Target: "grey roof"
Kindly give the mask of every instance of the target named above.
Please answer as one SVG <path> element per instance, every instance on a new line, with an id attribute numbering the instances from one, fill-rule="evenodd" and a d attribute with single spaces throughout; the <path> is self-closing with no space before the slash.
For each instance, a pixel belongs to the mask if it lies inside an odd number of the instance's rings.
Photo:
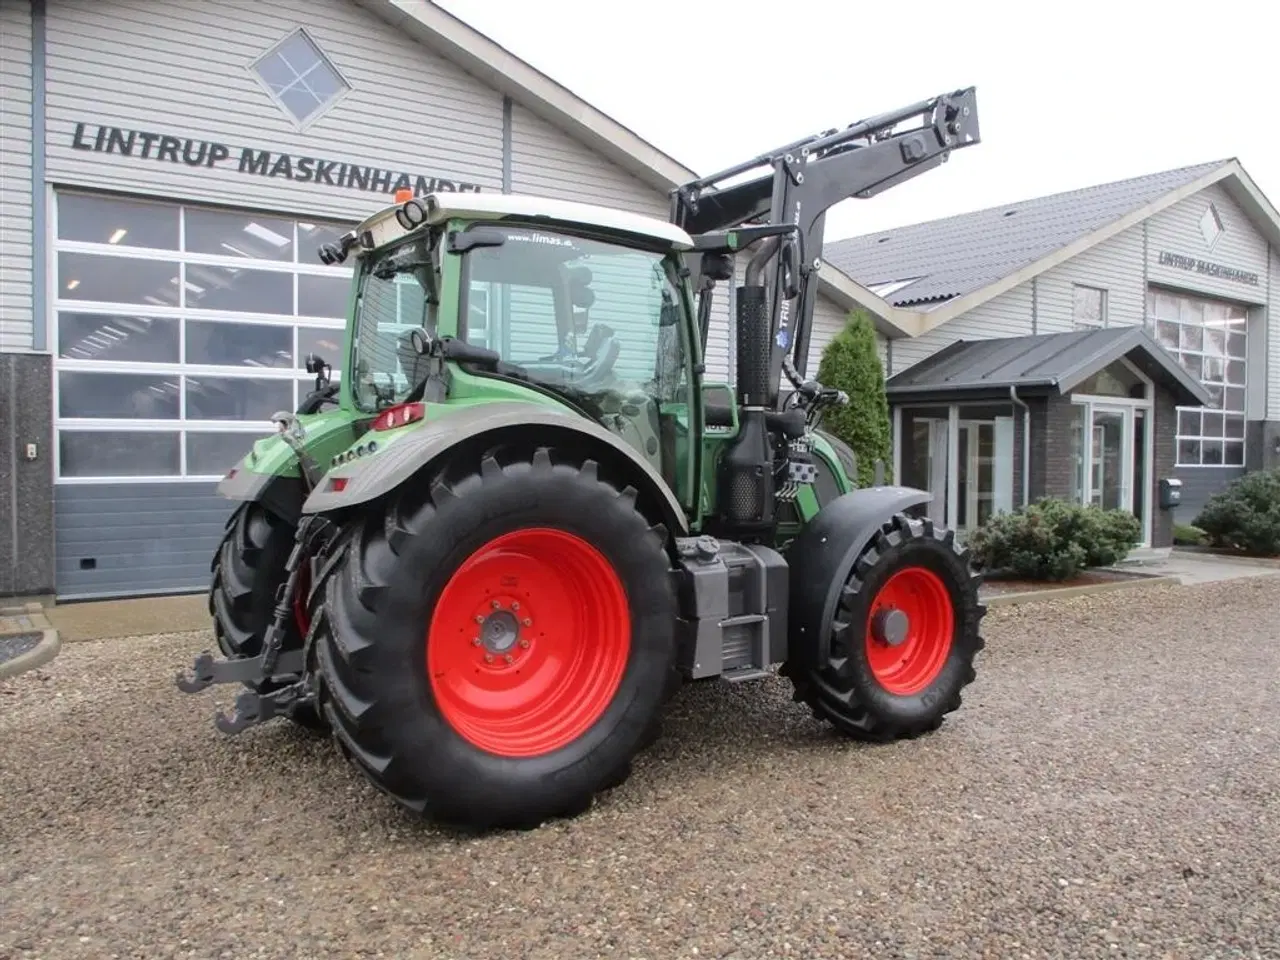
<path id="1" fill-rule="evenodd" d="M 901 228 L 825 243 L 823 258 L 867 288 L 915 277 L 916 281 L 883 295 L 892 305 L 906 306 L 948 299 L 979 290 L 1227 163 L 1227 159 L 1022 201 Z"/>
<path id="2" fill-rule="evenodd" d="M 1176 403 L 1183 405 L 1208 405 L 1211 399 L 1206 389 L 1182 367 L 1180 363 L 1139 325 L 1103 329 L 969 341 L 959 340 L 887 380 L 886 389 L 889 399 L 900 401 L 914 398 L 969 394 L 1006 394 L 1011 386 L 1034 392 L 1054 390 L 1063 395 L 1087 378 L 1124 356 L 1155 381 L 1162 384 L 1174 394 Z"/>

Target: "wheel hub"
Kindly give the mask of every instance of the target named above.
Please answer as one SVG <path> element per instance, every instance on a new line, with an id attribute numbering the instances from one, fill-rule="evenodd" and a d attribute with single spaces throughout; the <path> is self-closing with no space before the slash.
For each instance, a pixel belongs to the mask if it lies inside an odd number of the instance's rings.
<path id="1" fill-rule="evenodd" d="M 910 633 L 910 619 L 904 611 L 895 607 L 881 610 L 875 613 L 872 623 L 873 634 L 876 640 L 890 647 L 897 647 L 903 645 Z"/>
<path id="2" fill-rule="evenodd" d="M 491 653 L 504 654 L 511 650 L 519 640 L 520 627 L 515 615 L 507 610 L 497 610 L 487 616 L 481 626 L 480 635 L 483 647 Z"/>

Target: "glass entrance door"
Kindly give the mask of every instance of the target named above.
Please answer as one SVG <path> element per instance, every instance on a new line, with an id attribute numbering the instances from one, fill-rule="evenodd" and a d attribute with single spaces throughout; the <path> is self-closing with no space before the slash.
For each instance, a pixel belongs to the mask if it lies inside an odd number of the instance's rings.
<path id="1" fill-rule="evenodd" d="M 1132 428 L 1129 421 L 1132 411 L 1122 408 L 1118 409 L 1095 405 L 1092 410 L 1091 437 L 1091 503 L 1104 509 L 1131 509 L 1132 469 L 1132 457 L 1126 456 L 1127 444 L 1131 442 Z"/>
<path id="2" fill-rule="evenodd" d="M 1144 544 L 1149 536 L 1146 514 L 1149 508 L 1149 499 L 1145 494 L 1145 485 L 1149 482 L 1148 411 L 1141 407 L 1089 399 L 1078 404 L 1075 441 L 1076 472 L 1070 485 L 1077 501 L 1106 509 L 1121 509 L 1132 512 L 1142 523 Z M 1088 440 L 1080 445 L 1081 432 Z"/>

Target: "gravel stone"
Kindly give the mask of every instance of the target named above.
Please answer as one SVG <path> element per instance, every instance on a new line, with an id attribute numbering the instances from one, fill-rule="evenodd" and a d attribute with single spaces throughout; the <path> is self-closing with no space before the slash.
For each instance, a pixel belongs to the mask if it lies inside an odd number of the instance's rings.
<path id="1" fill-rule="evenodd" d="M 0 685 L 0 958 L 103 958 L 529 958 L 537 960 L 728 958 L 1146 958 L 1170 960 L 1280 958 L 1280 576 L 1191 587 L 1161 586 L 991 610 L 976 684 L 940 732 L 914 741 L 875 747 L 845 741 L 793 703 L 785 680 L 688 686 L 672 703 L 664 737 L 637 762 L 634 776 L 582 817 L 523 833 L 468 835 L 414 823 L 350 770 L 329 742 L 278 721 L 229 740 L 213 729 L 212 708 L 229 709 L 235 690 L 224 687 L 193 698 L 176 691 L 172 676 L 211 641 L 204 633 L 67 644 L 56 661 Z"/>

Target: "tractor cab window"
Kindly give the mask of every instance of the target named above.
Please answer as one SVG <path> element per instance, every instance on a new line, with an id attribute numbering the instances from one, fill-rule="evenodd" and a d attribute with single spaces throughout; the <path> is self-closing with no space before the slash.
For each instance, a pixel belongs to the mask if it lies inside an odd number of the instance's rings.
<path id="1" fill-rule="evenodd" d="M 459 335 L 469 343 L 497 352 L 505 362 L 519 365 L 530 380 L 558 392 L 625 437 L 657 466 L 661 414 L 683 391 L 687 375 L 684 312 L 675 258 L 660 253 L 551 231 L 478 224 L 459 236 L 457 248 L 464 251 L 464 300 Z"/>
<path id="2" fill-rule="evenodd" d="M 434 260 L 435 252 L 426 238 L 419 237 L 374 256 L 363 265 L 356 308 L 357 322 L 351 367 L 356 374 L 353 384 L 354 401 L 361 409 L 372 411 L 403 401 L 418 384 L 424 363 L 409 343 L 409 332 L 416 328 L 434 329 L 438 275 Z"/>

